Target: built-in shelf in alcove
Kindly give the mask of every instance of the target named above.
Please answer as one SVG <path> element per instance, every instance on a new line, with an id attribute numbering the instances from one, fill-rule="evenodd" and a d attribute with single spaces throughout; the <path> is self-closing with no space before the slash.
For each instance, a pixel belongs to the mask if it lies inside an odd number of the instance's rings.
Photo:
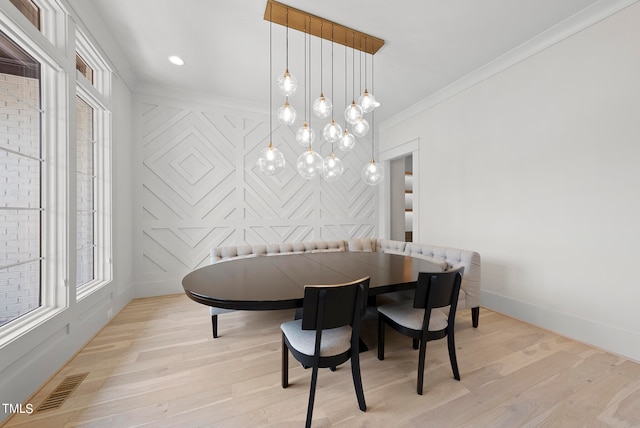
<path id="1" fill-rule="evenodd" d="M 413 177 L 411 172 L 407 171 L 405 173 L 405 242 L 412 242 L 413 218 Z"/>

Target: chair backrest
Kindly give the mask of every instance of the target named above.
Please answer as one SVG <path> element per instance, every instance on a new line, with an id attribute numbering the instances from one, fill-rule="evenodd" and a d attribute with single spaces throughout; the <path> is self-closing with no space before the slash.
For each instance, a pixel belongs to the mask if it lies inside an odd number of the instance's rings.
<path id="1" fill-rule="evenodd" d="M 464 268 L 461 267 L 457 269 L 445 272 L 431 273 L 420 272 L 418 278 L 413 307 L 429 309 L 445 307 L 451 305 L 451 312 L 455 312 Z"/>
<path id="2" fill-rule="evenodd" d="M 370 277 L 365 277 L 349 283 L 332 285 L 306 285 L 304 291 L 302 330 L 330 329 L 353 324 L 355 320 L 359 320 L 364 313 L 370 281 Z"/>

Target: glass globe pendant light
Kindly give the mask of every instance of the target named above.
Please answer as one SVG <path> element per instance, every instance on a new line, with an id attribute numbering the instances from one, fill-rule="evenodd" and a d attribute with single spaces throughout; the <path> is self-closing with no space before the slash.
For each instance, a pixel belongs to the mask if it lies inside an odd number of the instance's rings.
<path id="1" fill-rule="evenodd" d="M 307 147 L 315 142 L 315 131 L 310 127 L 310 118 L 308 124 L 307 120 L 308 114 L 307 93 L 307 89 L 310 79 L 307 73 L 308 68 L 307 49 L 310 44 L 308 33 L 305 26 L 305 43 L 304 58 L 305 62 L 304 69 L 304 78 L 305 82 L 304 87 L 304 114 L 305 120 L 302 126 L 296 131 L 296 140 L 301 146 Z M 310 70 L 309 75 L 310 77 Z"/>
<path id="2" fill-rule="evenodd" d="M 331 142 L 329 143 L 334 143 L 340 140 L 343 134 L 342 127 L 332 119 L 330 123 L 326 124 L 323 129 L 322 134 L 324 141 Z"/>
<path id="3" fill-rule="evenodd" d="M 359 105 L 362 106 L 362 110 L 366 113 L 370 112 L 374 109 L 380 105 L 375 99 L 374 95 L 369 93 L 365 87 L 363 94 L 359 97 L 358 102 Z"/>
<path id="4" fill-rule="evenodd" d="M 343 162 L 334 155 L 334 143 L 340 140 L 343 134 L 342 129 L 335 121 L 332 114 L 330 123 L 323 128 L 323 136 L 325 140 L 331 142 L 331 152 L 329 156 L 324 159 L 324 165 L 322 173 L 322 176 L 325 181 L 332 182 L 338 180 L 341 176 L 344 170 Z M 332 25 L 331 38 L 332 47 L 331 52 L 331 85 L 332 97 L 334 97 L 334 29 Z"/>
<path id="5" fill-rule="evenodd" d="M 322 172 L 324 168 L 324 161 L 322 157 L 317 153 L 312 150 L 311 146 L 309 146 L 307 151 L 300 155 L 297 160 L 297 165 L 296 165 L 298 173 L 305 179 L 312 179 L 319 176 Z"/>
<path id="6" fill-rule="evenodd" d="M 346 122 L 350 124 L 356 124 L 359 120 L 363 118 L 363 109 L 355 101 L 351 101 L 353 102 L 345 109 L 344 115 Z"/>
<path id="7" fill-rule="evenodd" d="M 321 91 L 320 95 L 314 102 L 312 108 L 313 112 L 317 117 L 322 118 L 328 118 L 331 114 L 333 108 L 332 103 L 330 99 L 325 97 Z"/>
<path id="8" fill-rule="evenodd" d="M 322 135 L 324 140 L 331 143 L 333 148 L 333 143 L 339 141 L 342 136 L 343 132 L 341 126 L 335 122 L 332 112 L 331 117 L 331 121 L 323 127 Z M 334 52 L 333 29 L 332 25 L 331 58 L 331 96 L 334 97 Z"/>
<path id="9" fill-rule="evenodd" d="M 279 122 L 283 125 L 288 126 L 292 126 L 295 122 L 296 116 L 296 112 L 294 108 L 289 104 L 288 98 L 287 98 L 284 105 L 279 108 L 277 114 Z"/>
<path id="10" fill-rule="evenodd" d="M 305 147 L 309 146 L 309 145 L 314 143 L 315 139 L 315 133 L 313 129 L 305 121 L 304 124 L 297 130 L 296 135 L 296 141 L 301 145 Z"/>
<path id="11" fill-rule="evenodd" d="M 256 164 L 259 170 L 266 175 L 277 175 L 284 171 L 286 163 L 284 155 L 279 149 L 275 148 L 271 142 L 270 142 L 268 147 L 261 150 Z"/>
<path id="12" fill-rule="evenodd" d="M 354 135 L 350 133 L 346 127 L 345 128 L 342 136 L 338 142 L 338 147 L 340 150 L 345 152 L 351 150 L 355 145 L 355 140 L 356 142 Z"/>
<path id="13" fill-rule="evenodd" d="M 320 95 L 313 103 L 312 108 L 314 115 L 320 118 L 327 118 L 331 115 L 333 107 L 331 99 L 325 97 L 323 93 L 323 49 L 322 37 L 320 40 L 320 84 L 321 88 Z M 323 24 L 321 24 L 321 35 L 322 31 Z"/>
<path id="14" fill-rule="evenodd" d="M 298 82 L 297 78 L 290 73 L 287 67 L 283 75 L 282 73 L 277 80 L 277 85 L 279 92 L 283 95 L 287 97 L 291 95 L 296 91 L 298 86 Z"/>
<path id="15" fill-rule="evenodd" d="M 366 55 L 365 57 L 365 88 L 363 94 L 359 97 L 358 102 L 362 109 L 364 113 L 368 113 L 372 111 L 381 104 L 376 101 L 372 93 L 370 94 L 366 88 L 367 84 L 367 66 Z M 373 55 L 371 55 L 372 67 L 372 81 L 373 79 Z M 365 39 L 365 52 L 366 50 L 366 37 Z"/>
<path id="16" fill-rule="evenodd" d="M 367 185 L 374 186 L 379 184 L 383 181 L 384 177 L 384 169 L 381 164 L 376 163 L 374 156 L 374 148 L 375 130 L 373 130 L 371 140 L 371 161 L 364 166 L 361 173 L 361 177 Z M 372 125 L 374 122 L 374 112 L 372 112 Z"/>
<path id="17" fill-rule="evenodd" d="M 355 145 L 355 136 L 348 130 L 347 125 L 349 122 L 347 118 L 347 111 L 345 111 L 345 123 L 343 132 L 338 144 L 338 149 L 344 152 L 351 150 Z M 355 34 L 352 33 L 352 96 L 355 92 L 355 81 L 354 56 Z M 344 56 L 345 71 L 344 76 L 344 100 L 347 101 L 347 84 L 348 80 L 347 75 L 347 47 L 345 43 Z"/>
<path id="18" fill-rule="evenodd" d="M 352 133 L 357 137 L 364 137 L 367 133 L 369 130 L 369 124 L 366 119 L 362 118 L 352 126 Z"/>
<path id="19" fill-rule="evenodd" d="M 344 166 L 342 161 L 338 158 L 337 158 L 332 150 L 331 154 L 324 159 L 324 168 L 322 172 L 322 176 L 325 181 L 332 182 L 336 181 L 340 178 L 344 171 Z"/>
<path id="20" fill-rule="evenodd" d="M 384 177 L 384 170 L 382 166 L 373 159 L 365 165 L 363 169 L 361 174 L 362 178 L 367 185 L 374 186 L 379 184 L 383 181 Z"/>
<path id="21" fill-rule="evenodd" d="M 363 118 L 364 113 L 362 107 L 355 102 L 354 98 L 352 98 L 352 103 L 346 107 L 344 114 L 346 122 L 353 125 Z M 354 61 L 355 55 L 352 47 L 352 97 L 354 97 L 355 91 L 354 87 L 355 85 L 355 66 Z M 345 47 L 345 100 L 346 98 L 346 49 Z M 355 41 L 352 37 L 352 46 L 355 45 Z"/>
<path id="22" fill-rule="evenodd" d="M 284 154 L 272 145 L 272 84 L 271 86 L 272 79 L 272 25 L 270 21 L 269 32 L 269 113 L 269 139 L 270 141 L 268 147 L 260 151 L 256 164 L 257 167 L 260 172 L 266 175 L 277 175 L 283 172 L 286 164 Z M 271 7 L 270 9 L 270 18 L 271 16 Z"/>
<path id="23" fill-rule="evenodd" d="M 285 72 L 278 77 L 277 82 L 277 87 L 280 93 L 284 96 L 288 97 L 294 93 L 297 89 L 298 85 L 298 81 L 296 77 L 289 72 L 288 62 L 289 54 L 289 33 L 288 10 L 287 8 L 286 17 L 286 65 Z"/>

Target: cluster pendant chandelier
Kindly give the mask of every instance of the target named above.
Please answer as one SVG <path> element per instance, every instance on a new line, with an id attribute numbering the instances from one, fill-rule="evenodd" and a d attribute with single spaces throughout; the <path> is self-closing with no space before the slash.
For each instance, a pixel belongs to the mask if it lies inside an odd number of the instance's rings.
<path id="1" fill-rule="evenodd" d="M 270 21 L 269 40 L 269 94 L 270 112 L 273 108 L 272 89 L 274 82 L 272 78 L 272 22 L 286 27 L 286 57 L 284 73 L 280 74 L 275 82 L 278 92 L 285 97 L 277 112 L 278 121 L 284 126 L 290 127 L 296 125 L 297 113 L 289 98 L 302 86 L 289 68 L 289 28 L 304 32 L 304 37 L 303 122 L 295 134 L 296 141 L 306 149 L 297 159 L 296 168 L 299 175 L 307 179 L 320 177 L 329 182 L 338 180 L 346 169 L 338 154 L 353 149 L 357 143 L 357 138 L 365 137 L 374 123 L 374 109 L 380 105 L 373 96 L 373 55 L 385 42 L 376 38 L 274 1 L 268 0 L 264 19 Z M 276 175 L 285 171 L 285 159 L 281 151 L 274 147 L 272 140 L 272 113 L 269 114 L 269 146 L 260 152 L 256 165 L 261 172 L 267 175 Z M 344 46 L 344 114 L 336 118 L 334 91 L 334 47 L 336 43 Z M 381 183 L 384 177 L 384 169 L 374 161 L 374 137 L 371 133 L 371 161 L 364 165 L 361 175 L 366 184 L 374 186 Z M 320 77 L 319 82 L 319 95 L 311 102 L 312 36 L 319 38 Z M 331 79 L 330 93 L 324 92 L 324 46 L 328 41 L 331 46 Z M 365 54 L 364 67 L 364 89 L 356 101 L 355 67 L 356 49 L 360 54 L 358 75 L 362 77 L 362 55 Z M 351 48 L 352 93 L 351 102 L 347 102 L 347 49 Z M 367 54 L 371 59 L 371 93 L 368 89 Z M 318 125 L 319 132 L 313 131 L 312 118 Z M 320 153 L 320 145 L 327 154 L 324 158 Z M 366 114 L 370 114 L 371 127 L 366 118 Z"/>

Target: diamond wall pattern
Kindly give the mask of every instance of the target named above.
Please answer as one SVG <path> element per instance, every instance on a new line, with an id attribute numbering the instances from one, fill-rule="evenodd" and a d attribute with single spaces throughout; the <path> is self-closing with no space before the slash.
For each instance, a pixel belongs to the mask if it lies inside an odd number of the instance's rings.
<path id="1" fill-rule="evenodd" d="M 207 264 L 210 249 L 214 246 L 358 238 L 375 235 L 375 205 L 376 189 L 365 185 L 360 178 L 360 170 L 369 159 L 370 141 L 363 138 L 352 152 L 336 154 L 345 161 L 346 171 L 342 179 L 332 183 L 324 182 L 320 179 L 308 181 L 297 175 L 294 165 L 301 149 L 295 140 L 295 131 L 275 124 L 273 142 L 286 155 L 287 169 L 281 176 L 271 177 L 262 175 L 254 168 L 258 153 L 269 141 L 268 115 L 146 95 L 137 95 L 136 106 L 139 142 L 139 171 L 136 186 L 137 232 L 140 237 L 135 251 L 141 262 L 136 265 L 136 278 L 142 282 L 151 282 L 163 278 L 180 278 L 189 271 Z M 324 157 L 330 153 L 330 145 L 322 144 L 318 150 Z"/>

